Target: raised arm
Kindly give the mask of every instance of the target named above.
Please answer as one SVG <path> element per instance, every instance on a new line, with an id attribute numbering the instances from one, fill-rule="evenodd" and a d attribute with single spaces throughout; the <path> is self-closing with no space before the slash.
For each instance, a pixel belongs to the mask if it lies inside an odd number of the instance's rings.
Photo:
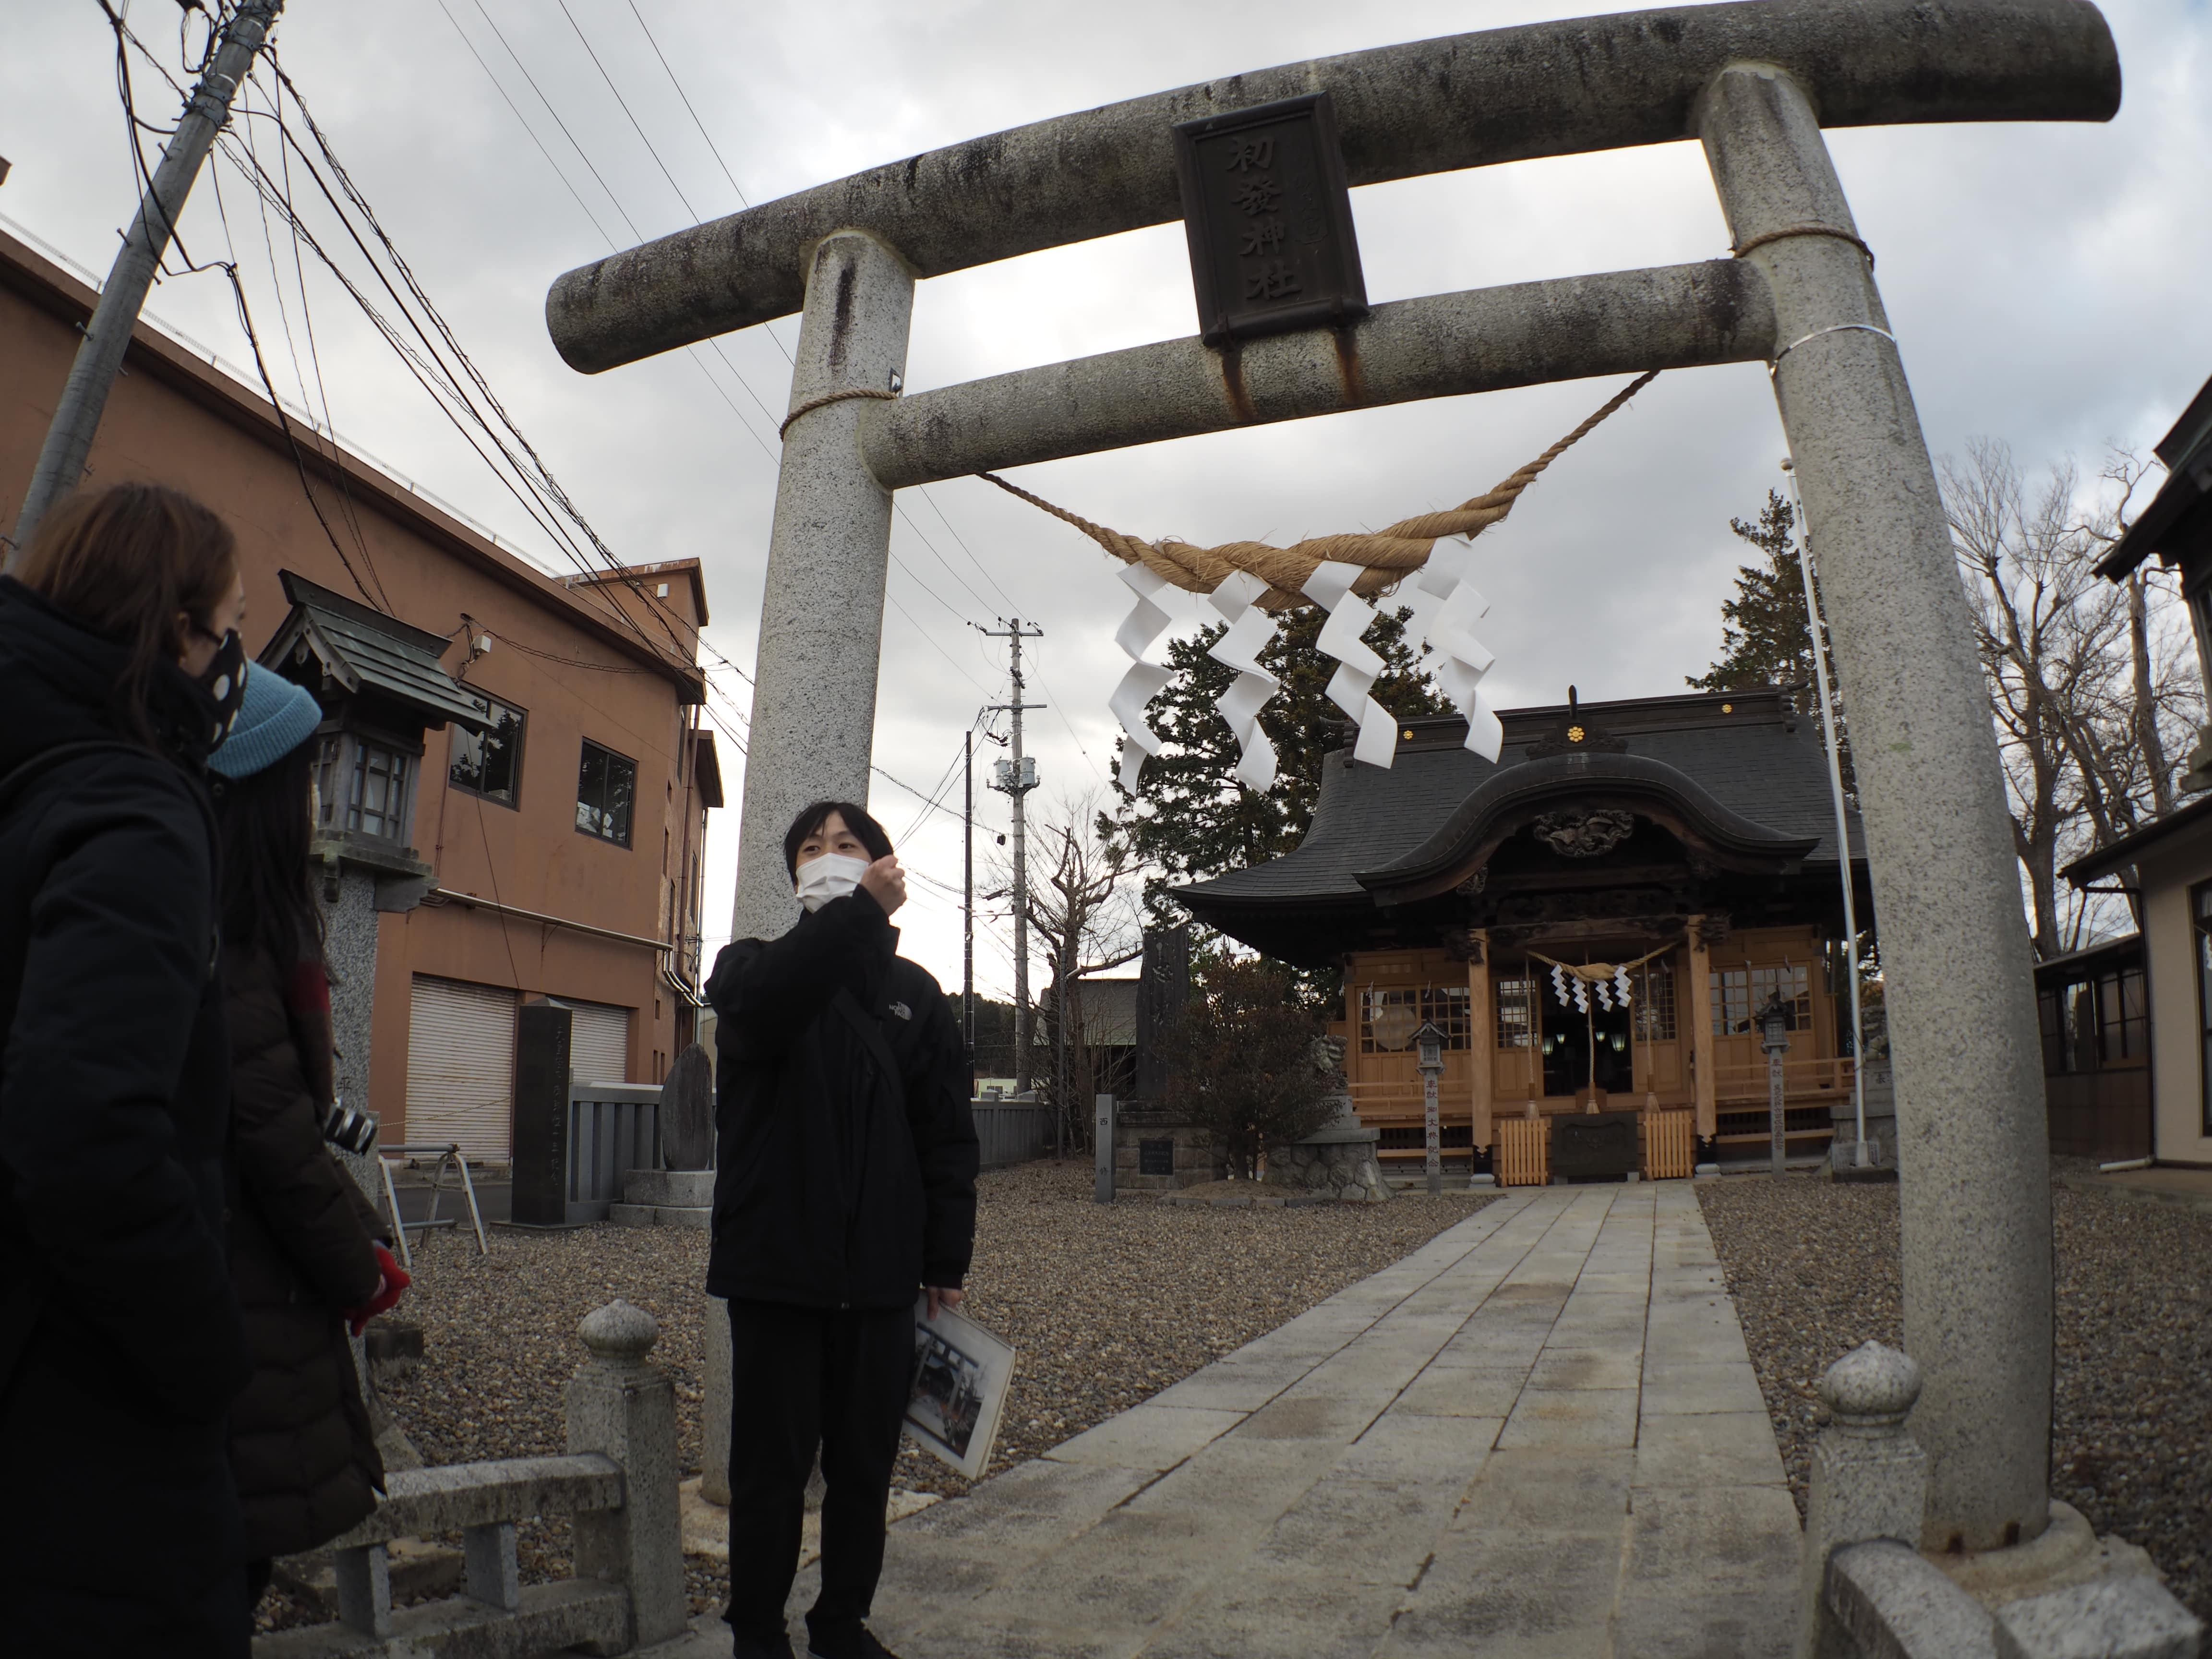
<path id="1" fill-rule="evenodd" d="M 832 998 L 851 964 L 866 952 L 885 949 L 890 924 L 884 908 L 864 887 L 803 915 L 793 930 L 773 941 L 740 940 L 723 949 L 706 989 L 720 1020 L 720 1040 L 741 1060 L 775 1058 L 800 1036 Z"/>

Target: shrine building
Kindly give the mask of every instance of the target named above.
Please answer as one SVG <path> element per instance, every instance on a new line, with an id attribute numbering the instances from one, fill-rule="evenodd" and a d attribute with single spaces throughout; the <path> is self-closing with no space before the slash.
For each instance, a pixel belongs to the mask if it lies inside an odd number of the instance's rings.
<path id="1" fill-rule="evenodd" d="M 1826 1149 L 1834 1109 L 1851 1101 L 1854 1058 L 1832 793 L 1818 727 L 1782 690 L 1765 689 L 1504 710 L 1504 747 L 1496 765 L 1468 751 L 1457 715 L 1406 720 L 1392 767 L 1354 764 L 1348 747 L 1329 755 L 1310 830 L 1285 856 L 1177 890 L 1194 918 L 1259 951 L 1299 966 L 1341 968 L 1345 1001 L 1335 1022 L 1352 1102 L 1386 1161 L 1425 1156 L 1424 1095 L 1411 1036 L 1424 1020 L 1443 1031 L 1442 1139 L 1448 1154 L 1522 1181 L 1540 1173 L 1535 1133 L 1551 1118 L 1589 1112 L 1638 1113 L 1645 1174 L 1687 1174 L 1692 1132 L 1698 1163 L 1769 1140 L 1769 1067 L 1754 1016 L 1778 992 L 1787 1010 L 1790 1047 L 1784 1061 L 1787 1133 L 1793 1154 Z M 1862 926 L 1874 911 L 1856 812 L 1850 857 Z M 1659 1131 L 1678 1155 L 1656 1156 Z M 1539 1163 L 1516 1166 L 1516 1146 Z"/>

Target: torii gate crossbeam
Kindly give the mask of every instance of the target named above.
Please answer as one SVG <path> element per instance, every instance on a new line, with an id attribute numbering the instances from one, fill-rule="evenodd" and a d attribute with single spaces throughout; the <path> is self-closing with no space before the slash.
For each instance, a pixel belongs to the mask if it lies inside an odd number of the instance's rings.
<path id="1" fill-rule="evenodd" d="M 1912 1427 L 1930 1460 L 1924 1547 L 1988 1550 L 2035 1539 L 2047 1526 L 2052 1296 L 2047 1146 L 2031 966 L 1996 742 L 1936 480 L 1893 338 L 1820 131 L 1826 125 L 2009 119 L 2106 120 L 2119 106 L 2118 55 L 2101 15 L 2083 0 L 1752 0 L 1495 30 L 1285 66 L 1043 122 L 878 168 L 646 245 L 560 277 L 548 296 L 549 327 L 567 361 L 589 373 L 803 309 L 769 560 L 741 834 L 738 933 L 780 932 L 793 915 L 776 842 L 792 812 L 816 795 L 866 795 L 892 488 L 982 469 L 1384 402 L 1663 366 L 1768 360 L 1819 562 L 1854 746 L 1889 991 L 1900 1146 L 1906 1345 L 1928 1379 Z M 1172 124 L 1319 89 L 1333 95 L 1352 185 L 1535 157 L 1697 137 L 1704 147 L 1740 258 L 1401 302 L 1355 327 L 1252 342 L 1224 352 L 1182 340 L 883 402 L 902 376 L 915 279 L 1178 217 Z"/>

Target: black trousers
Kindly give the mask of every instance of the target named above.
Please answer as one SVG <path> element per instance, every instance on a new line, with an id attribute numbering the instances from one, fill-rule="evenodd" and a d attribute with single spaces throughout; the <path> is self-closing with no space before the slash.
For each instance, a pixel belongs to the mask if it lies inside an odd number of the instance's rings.
<path id="1" fill-rule="evenodd" d="M 728 1303 L 732 1342 L 729 1532 L 731 1602 L 724 1617 L 737 1638 L 774 1644 L 785 1634 L 784 1608 L 797 1572 L 805 1489 L 818 1444 L 826 1492 L 822 1511 L 822 1585 L 806 1623 L 817 1642 L 858 1626 L 869 1613 L 884 1558 L 886 1501 L 915 1362 L 912 1309 L 832 1310 L 734 1300 Z"/>

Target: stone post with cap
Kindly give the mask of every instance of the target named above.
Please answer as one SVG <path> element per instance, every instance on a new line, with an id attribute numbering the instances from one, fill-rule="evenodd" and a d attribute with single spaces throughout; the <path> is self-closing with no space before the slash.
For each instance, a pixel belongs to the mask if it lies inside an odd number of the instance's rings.
<path id="1" fill-rule="evenodd" d="M 1908 1355 L 1869 1340 L 1828 1369 L 1818 1387 L 1832 1419 L 1819 1434 L 1813 1454 L 1805 1528 L 1798 1659 L 1813 1659 L 1818 1651 L 1822 1596 L 1829 1558 L 1838 1547 L 1883 1538 L 1916 1547 L 1920 1540 L 1927 1486 L 1927 1455 L 1906 1431 L 1906 1419 L 1922 1389 L 1920 1369 Z"/>
<path id="2" fill-rule="evenodd" d="M 680 1636 L 687 1627 L 688 1607 L 680 1528 L 675 1404 L 672 1384 L 665 1372 L 645 1358 L 659 1334 L 652 1315 L 619 1298 L 586 1316 L 577 1329 L 592 1356 L 565 1389 L 567 1450 L 603 1454 L 621 1466 L 624 1476 L 623 1503 L 617 1509 L 576 1514 L 573 1525 L 574 1577 L 624 1584 L 630 1589 L 633 1647 Z"/>

